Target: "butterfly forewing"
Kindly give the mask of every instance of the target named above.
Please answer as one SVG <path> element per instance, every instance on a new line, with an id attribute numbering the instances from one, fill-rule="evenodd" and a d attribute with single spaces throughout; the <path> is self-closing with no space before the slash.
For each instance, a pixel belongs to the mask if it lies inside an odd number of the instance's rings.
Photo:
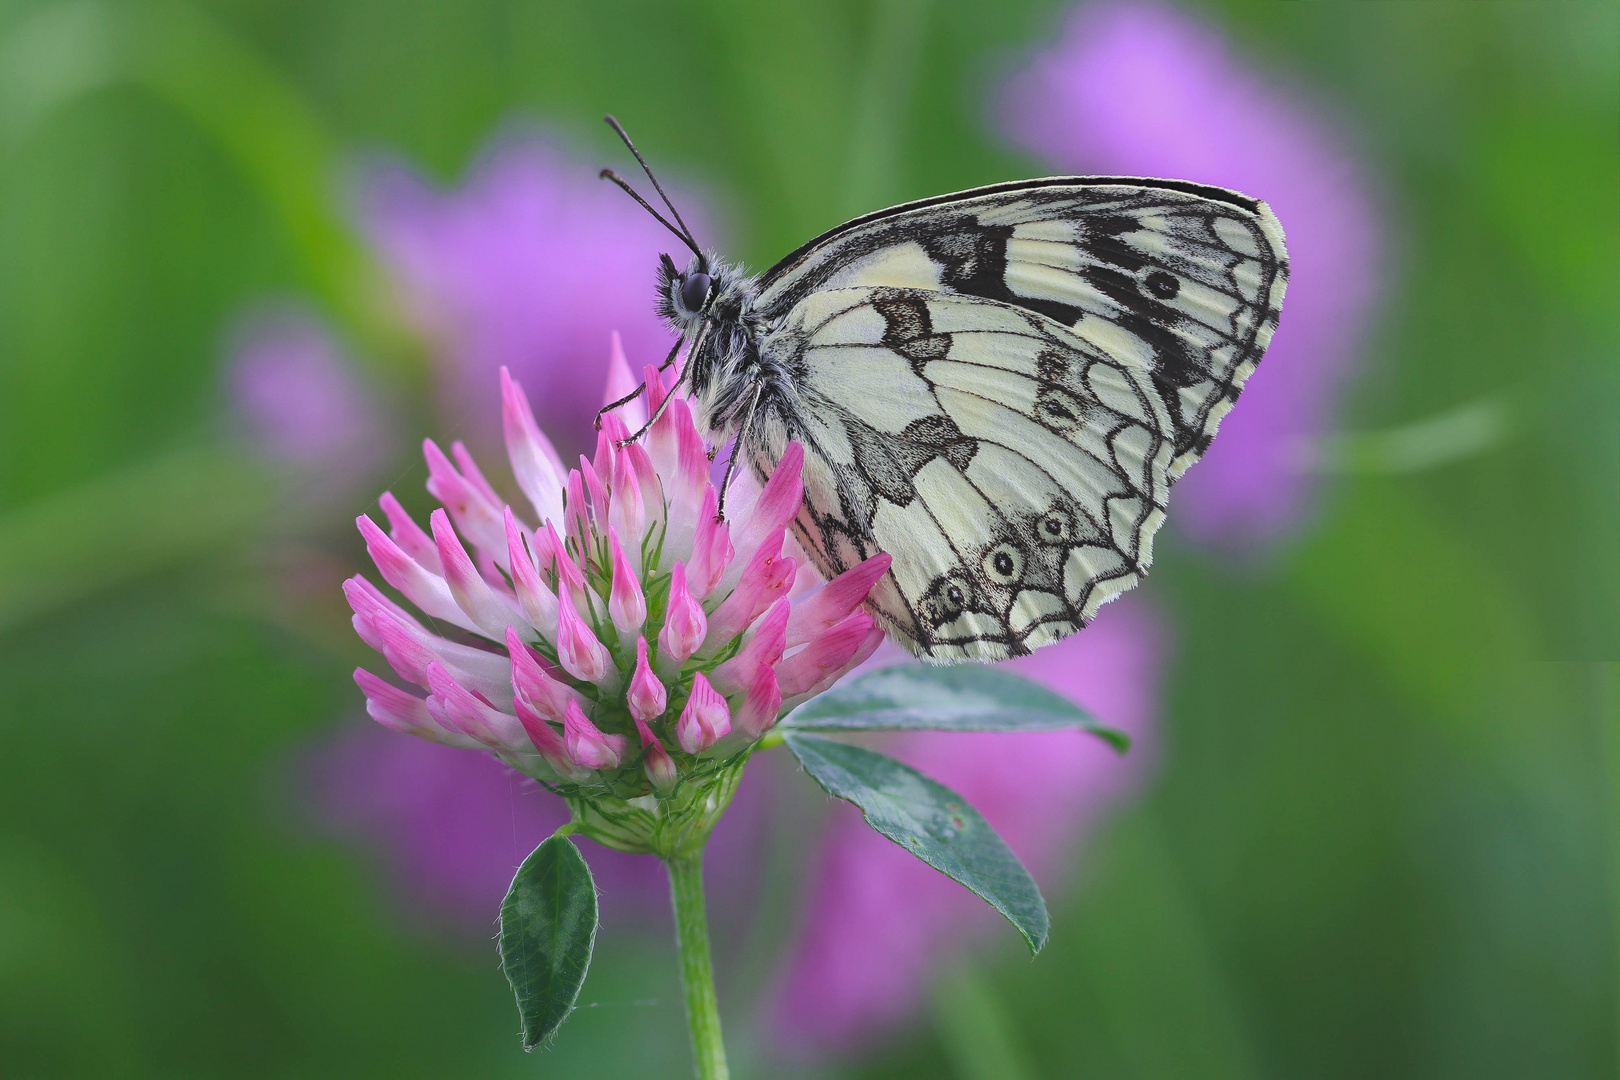
<path id="1" fill-rule="evenodd" d="M 779 316 L 816 290 L 863 285 L 892 285 L 960 293 L 1018 306 L 1064 324 L 1106 351 L 1138 355 L 1153 368 L 1153 381 L 1175 424 L 1175 477 L 1201 456 L 1264 350 L 1277 321 L 1288 271 L 1280 226 L 1265 204 L 1219 189 L 1174 182 L 1115 178 L 1069 177 L 1005 184 L 895 207 L 840 226 L 796 251 L 763 276 L 758 310 Z"/>
<path id="2" fill-rule="evenodd" d="M 743 439 L 756 474 L 768 474 L 790 437 L 806 445 L 805 503 L 795 529 L 823 573 L 832 575 L 881 550 L 895 561 L 870 602 L 891 635 L 926 660 L 999 660 L 1075 632 L 1145 572 L 1171 484 L 1203 451 L 1269 342 L 1287 273 L 1281 230 L 1264 205 L 1228 192 L 1176 183 L 1093 178 L 1064 178 L 993 187 L 894 208 L 845 224 L 800 249 L 766 274 L 755 310 L 766 319 L 760 358 L 786 374 L 792 389 L 768 396 Z"/>

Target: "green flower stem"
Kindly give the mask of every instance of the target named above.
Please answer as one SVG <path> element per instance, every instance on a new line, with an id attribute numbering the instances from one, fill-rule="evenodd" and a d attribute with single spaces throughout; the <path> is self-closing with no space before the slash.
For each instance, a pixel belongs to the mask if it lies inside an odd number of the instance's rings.
<path id="1" fill-rule="evenodd" d="M 698 1080 L 728 1080 L 729 1074 L 722 1037 L 710 952 L 702 875 L 703 852 L 701 847 L 690 853 L 665 859 L 670 877 L 683 989 L 693 1051 L 695 1072 Z"/>

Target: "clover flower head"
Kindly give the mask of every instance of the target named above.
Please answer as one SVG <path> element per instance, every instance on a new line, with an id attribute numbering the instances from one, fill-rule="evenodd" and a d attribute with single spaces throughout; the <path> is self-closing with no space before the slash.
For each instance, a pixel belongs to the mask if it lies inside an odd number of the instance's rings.
<path id="1" fill-rule="evenodd" d="M 645 400 L 603 415 L 595 455 L 569 469 L 540 430 L 520 385 L 502 368 L 503 427 L 512 472 L 525 503 L 515 508 L 501 497 L 460 442 L 447 454 L 427 440 L 428 490 L 441 503 L 424 530 L 389 492 L 379 500 L 388 529 L 362 514 L 358 526 L 381 577 L 431 622 L 425 623 L 360 575 L 344 583 L 356 632 L 385 659 L 405 689 L 363 668 L 354 672 L 372 717 L 387 727 L 449 745 L 486 750 L 570 800 L 580 817 L 604 811 L 615 825 L 597 838 L 625 850 L 661 851 L 669 846 L 660 830 L 688 809 L 681 836 L 705 834 L 735 786 L 733 773 L 779 716 L 823 690 L 871 654 L 883 635 L 861 604 L 889 564 L 881 554 L 822 586 L 791 596 L 799 568 L 785 531 L 802 502 L 802 449 L 793 442 L 754 500 L 721 521 L 709 453 L 687 400 L 648 367 Z M 620 398 L 635 384 L 615 339 L 606 399 Z M 692 790 L 727 778 L 719 798 L 696 798 Z M 640 440 L 630 440 L 650 410 L 659 417 Z"/>

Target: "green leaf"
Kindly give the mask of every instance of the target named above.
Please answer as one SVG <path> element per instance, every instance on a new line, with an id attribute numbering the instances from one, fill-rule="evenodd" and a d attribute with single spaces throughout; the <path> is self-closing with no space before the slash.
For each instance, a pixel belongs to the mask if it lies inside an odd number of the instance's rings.
<path id="1" fill-rule="evenodd" d="M 882 669 L 838 685 L 793 711 L 781 725 L 803 731 L 861 731 L 922 729 L 964 731 L 1036 731 L 1075 728 L 1097 735 L 1122 753 L 1130 747 L 1129 735 L 1102 724 L 1065 698 L 1033 682 L 1003 670 L 972 664 L 936 668 L 918 664 Z"/>
<path id="2" fill-rule="evenodd" d="M 1049 917 L 1038 887 L 1023 865 L 979 813 L 958 794 L 899 761 L 862 747 L 789 730 L 784 740 L 811 777 L 830 794 L 858 805 L 868 825 L 974 892 L 1009 919 L 1035 954 L 1045 945 L 1049 931 Z"/>
<path id="3" fill-rule="evenodd" d="M 598 920 L 597 896 L 590 870 L 577 848 L 565 836 L 555 835 L 540 844 L 520 866 L 501 908 L 499 943 L 503 969 L 515 993 L 522 1022 L 522 1039 L 525 1050 L 531 1050 L 552 1035 L 572 1011 L 590 962 Z"/>

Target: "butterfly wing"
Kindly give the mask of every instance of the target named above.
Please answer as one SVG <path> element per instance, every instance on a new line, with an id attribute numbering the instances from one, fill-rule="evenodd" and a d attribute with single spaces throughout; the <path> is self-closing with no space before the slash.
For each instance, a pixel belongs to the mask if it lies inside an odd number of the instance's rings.
<path id="1" fill-rule="evenodd" d="M 755 474 L 767 475 L 791 437 L 806 445 L 805 504 L 794 526 L 802 544 L 829 577 L 881 550 L 895 561 L 869 602 L 892 637 L 929 661 L 992 660 L 1017 655 L 1075 632 L 1146 572 L 1171 483 L 1201 454 L 1263 352 L 1277 318 L 1286 271 L 1280 228 L 1265 206 L 1226 192 L 1162 182 L 1067 178 L 1000 186 L 894 208 L 841 226 L 794 253 L 761 279 L 762 363 L 784 376 L 743 438 Z"/>
<path id="2" fill-rule="evenodd" d="M 1288 266 L 1281 227 L 1266 204 L 1223 189 L 1172 181 L 1102 177 L 1058 177 L 997 185 L 889 208 L 841 225 L 797 250 L 763 275 L 756 311 L 779 318 L 816 291 L 865 285 L 921 288 L 1001 301 L 1046 317 L 1071 329 L 1104 352 L 1141 359 L 1174 424 L 1173 480 L 1202 455 L 1267 347 L 1280 313 Z"/>
<path id="3" fill-rule="evenodd" d="M 766 344 L 769 355 L 799 365 L 794 397 L 774 397 L 749 429 L 744 445 L 756 474 L 767 474 L 791 438 L 805 445 L 805 502 L 794 524 L 796 536 L 828 577 L 881 550 L 892 554 L 894 564 L 869 601 L 891 636 L 930 661 L 992 660 L 1020 654 L 1079 630 L 1105 601 L 1135 584 L 1150 563 L 1152 538 L 1163 516 L 1173 452 L 1170 417 L 1142 366 L 1120 361 L 1064 327 L 1010 304 L 936 291 L 865 286 L 816 292 L 802 301 Z"/>

